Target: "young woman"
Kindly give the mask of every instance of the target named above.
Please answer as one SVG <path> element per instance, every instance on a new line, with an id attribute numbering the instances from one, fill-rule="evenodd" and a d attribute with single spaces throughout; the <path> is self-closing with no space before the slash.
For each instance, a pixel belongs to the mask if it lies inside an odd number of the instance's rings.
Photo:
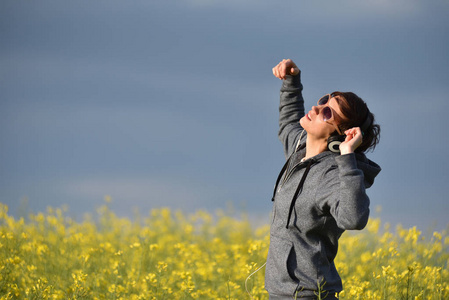
<path id="1" fill-rule="evenodd" d="M 266 268 L 265 285 L 271 300 L 282 299 L 317 299 L 319 294 L 322 299 L 337 299 L 339 293 L 342 289 L 342 283 L 334 264 L 334 259 L 337 253 L 339 238 L 345 230 L 363 229 L 368 221 L 369 213 L 369 199 L 364 190 L 373 184 L 374 179 L 381 170 L 379 166 L 366 158 L 363 152 L 374 148 L 379 140 L 380 127 L 375 123 L 374 116 L 361 98 L 350 92 L 336 92 L 322 97 L 310 111 L 305 112 L 300 77 L 300 71 L 293 61 L 289 59 L 280 62 L 273 70 L 273 74 L 283 81 L 280 97 L 280 124 L 279 137 L 284 146 L 287 161 L 278 177 L 273 195 L 273 207 L 269 249 Z"/>

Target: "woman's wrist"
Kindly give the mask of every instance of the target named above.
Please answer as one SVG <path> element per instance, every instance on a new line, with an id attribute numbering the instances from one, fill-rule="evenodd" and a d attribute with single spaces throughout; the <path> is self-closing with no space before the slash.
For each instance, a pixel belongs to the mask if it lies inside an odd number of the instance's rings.
<path id="1" fill-rule="evenodd" d="M 340 147 L 340 154 L 343 155 L 354 153 L 354 151 L 353 150 L 349 148 L 349 149 L 345 147 Z"/>

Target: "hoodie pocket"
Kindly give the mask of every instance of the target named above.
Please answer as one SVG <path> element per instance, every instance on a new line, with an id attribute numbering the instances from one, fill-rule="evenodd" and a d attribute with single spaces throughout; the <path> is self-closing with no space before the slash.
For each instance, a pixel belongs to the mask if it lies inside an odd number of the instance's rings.
<path id="1" fill-rule="evenodd" d="M 271 237 L 270 246 L 267 261 L 265 280 L 265 287 L 270 294 L 281 295 L 288 295 L 290 296 L 294 294 L 299 284 L 299 280 L 294 275 L 294 271 L 297 267 L 296 256 L 293 245 L 291 242 L 272 236 Z"/>

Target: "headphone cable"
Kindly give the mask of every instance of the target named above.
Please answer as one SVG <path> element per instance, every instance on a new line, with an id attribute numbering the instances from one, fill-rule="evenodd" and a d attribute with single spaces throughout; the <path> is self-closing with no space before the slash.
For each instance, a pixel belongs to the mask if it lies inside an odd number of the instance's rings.
<path id="1" fill-rule="evenodd" d="M 248 290 L 247 286 L 247 282 L 249 278 L 261 269 L 266 265 L 266 261 L 264 264 L 248 276 L 245 281 L 245 287 L 246 291 L 250 297 L 252 299 L 250 300 L 254 300 L 254 299 Z"/>

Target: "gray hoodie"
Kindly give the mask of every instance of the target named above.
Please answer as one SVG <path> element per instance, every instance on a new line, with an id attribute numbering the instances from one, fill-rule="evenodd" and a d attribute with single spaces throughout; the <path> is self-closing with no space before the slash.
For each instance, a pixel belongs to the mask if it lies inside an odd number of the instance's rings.
<path id="1" fill-rule="evenodd" d="M 270 245 L 267 260 L 265 279 L 265 286 L 270 295 L 270 299 L 294 299 L 296 292 L 298 298 L 316 296 L 319 283 L 331 295 L 342 290 L 342 283 L 334 264 L 338 248 L 338 241 L 344 230 L 363 229 L 366 225 L 369 215 L 369 199 L 364 190 L 373 184 L 374 179 L 381 170 L 379 166 L 365 157 L 363 153 L 341 155 L 326 151 L 301 163 L 301 159 L 305 157 L 305 146 L 307 134 L 298 123 L 304 112 L 304 105 L 300 75 L 290 76 L 284 80 L 281 90 L 280 105 L 280 124 L 279 137 L 284 146 L 287 162 L 279 176 L 273 196 L 272 220 L 270 234 Z"/>

